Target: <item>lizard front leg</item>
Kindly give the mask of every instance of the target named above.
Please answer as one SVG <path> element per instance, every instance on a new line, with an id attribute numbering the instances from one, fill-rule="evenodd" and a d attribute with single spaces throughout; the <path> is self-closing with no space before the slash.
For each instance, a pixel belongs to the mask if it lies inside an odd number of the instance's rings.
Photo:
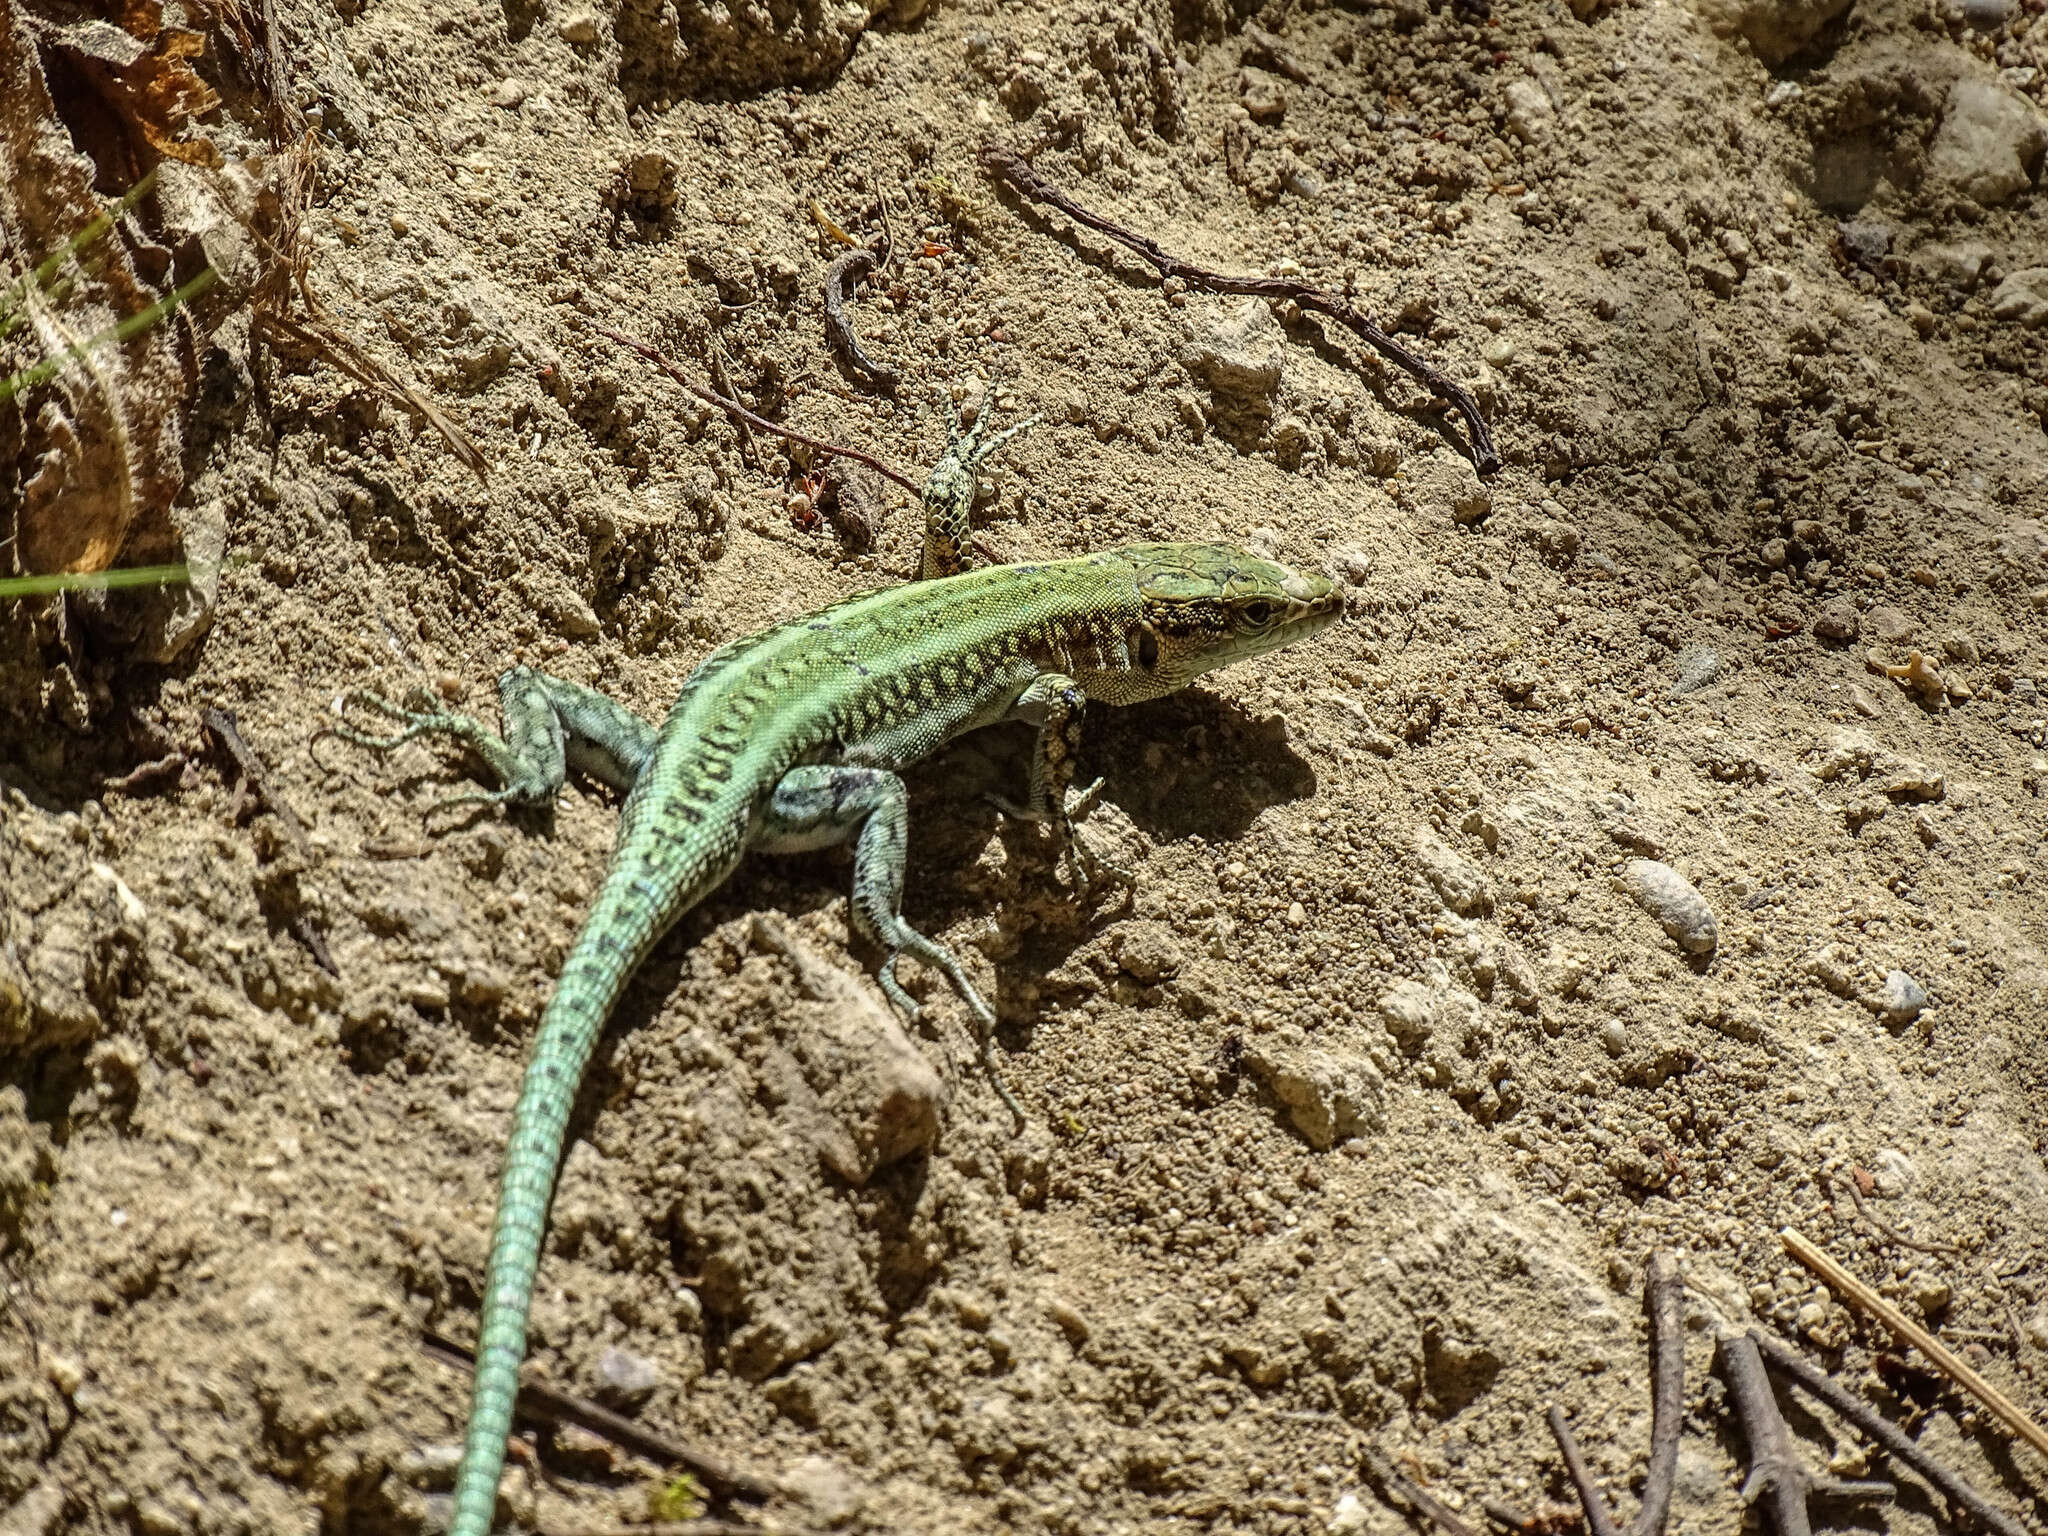
<path id="1" fill-rule="evenodd" d="M 551 804 L 571 766 L 623 792 L 630 791 L 653 747 L 655 730 L 618 703 L 589 688 L 520 665 L 503 672 L 499 684 L 503 736 L 494 733 L 471 715 L 434 708 L 417 690 L 403 707 L 370 690 L 351 690 L 338 703 L 371 709 L 401 723 L 397 733 L 378 736 L 346 724 L 329 725 L 319 732 L 384 752 L 422 736 L 441 735 L 454 738 L 477 753 L 500 782 L 501 788 L 446 797 L 429 807 L 429 813 L 452 806 L 504 802 L 521 805 Z"/>
<path id="2" fill-rule="evenodd" d="M 1045 673 L 1036 678 L 1018 698 L 1008 717 L 1031 723 L 1039 729 L 1031 763 L 1028 798 L 1020 804 L 995 794 L 987 797 L 1000 809 L 1014 817 L 1052 825 L 1079 896 L 1084 899 L 1091 884 L 1105 872 L 1126 884 L 1136 883 L 1134 873 L 1100 856 L 1082 835 L 1074 819 L 1075 810 L 1085 810 L 1101 787 L 1100 778 L 1080 791 L 1071 806 L 1067 797 L 1078 765 L 1081 725 L 1087 697 L 1077 681 L 1060 673 Z"/>
<path id="3" fill-rule="evenodd" d="M 996 1091 L 1021 1126 L 1026 1116 L 1001 1076 L 993 1052 L 994 1013 L 975 988 L 953 950 L 913 929 L 901 916 L 908 829 L 908 797 L 901 778 L 884 769 L 845 766 L 803 766 L 787 772 L 773 791 L 752 845 L 769 852 L 801 852 L 856 838 L 851 913 L 855 928 L 885 952 L 877 977 L 888 1000 L 914 1023 L 921 1010 L 896 977 L 897 960 L 906 953 L 944 973 L 975 1017 L 980 1058 Z"/>
<path id="4" fill-rule="evenodd" d="M 926 580 L 957 574 L 970 565 L 971 515 L 980 467 L 1020 434 L 1037 424 L 1039 417 L 1032 416 L 984 440 L 983 435 L 991 419 L 991 407 L 986 401 L 975 423 L 964 435 L 960 434 L 948 409 L 948 446 L 927 477 L 922 499 L 927 524 L 919 577 Z"/>

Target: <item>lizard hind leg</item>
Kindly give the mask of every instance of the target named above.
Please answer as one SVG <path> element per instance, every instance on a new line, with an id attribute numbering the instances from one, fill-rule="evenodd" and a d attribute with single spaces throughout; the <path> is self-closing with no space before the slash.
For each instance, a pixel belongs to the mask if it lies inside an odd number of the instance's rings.
<path id="1" fill-rule="evenodd" d="M 994 1014 L 951 949 L 914 929 L 901 915 L 908 832 L 908 797 L 901 778 L 887 770 L 842 766 L 809 766 L 790 770 L 774 790 L 753 846 L 772 852 L 800 852 L 855 838 L 855 863 L 851 910 L 853 926 L 885 952 L 877 978 L 887 999 L 913 1023 L 922 1010 L 896 977 L 898 959 L 907 954 L 943 973 L 974 1015 L 980 1059 L 996 1092 L 1020 1125 L 1027 1117 L 1003 1080 L 993 1053 Z"/>
<path id="2" fill-rule="evenodd" d="M 399 723 L 399 731 L 379 736 L 345 723 L 326 726 L 322 732 L 377 751 L 387 751 L 424 736 L 447 736 L 474 751 L 500 783 L 500 788 L 445 797 L 428 806 L 427 814 L 463 804 L 551 804 L 571 764 L 620 790 L 629 790 L 653 746 L 654 730 L 618 704 L 595 691 L 522 665 L 502 673 L 499 683 L 503 736 L 493 732 L 472 716 L 439 708 L 420 690 L 412 690 L 402 706 L 371 690 L 350 690 L 337 702 L 341 711 L 353 706 L 377 712 Z"/>

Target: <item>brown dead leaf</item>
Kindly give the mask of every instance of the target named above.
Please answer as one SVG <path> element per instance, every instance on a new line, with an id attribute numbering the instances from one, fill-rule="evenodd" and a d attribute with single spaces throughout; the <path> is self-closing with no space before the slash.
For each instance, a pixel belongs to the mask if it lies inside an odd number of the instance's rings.
<path id="1" fill-rule="evenodd" d="M 114 174 L 126 183 L 138 179 L 162 157 L 213 168 L 223 161 L 213 143 L 194 129 L 194 122 L 219 108 L 219 97 L 195 71 L 192 61 L 205 54 L 206 38 L 196 31 L 163 25 L 161 0 L 117 0 L 108 19 L 93 19 L 62 25 L 38 24 L 43 44 L 60 52 L 99 99 L 97 114 L 91 104 L 59 99 L 56 104 L 64 121 L 75 126 L 83 119 L 98 118 L 102 133 L 115 131 L 143 142 L 140 152 L 131 144 L 122 167 L 111 165 L 103 146 L 86 142 L 103 175 Z"/>
<path id="2" fill-rule="evenodd" d="M 11 482 L 21 490 L 13 511 L 14 559 L 27 575 L 108 568 L 140 529 L 148 564 L 175 557 L 176 541 L 163 516 L 182 485 L 180 414 L 190 385 L 189 356 L 174 325 L 152 325 L 118 342 L 94 343 L 124 320 L 148 310 L 161 296 L 140 281 L 118 230 L 110 230 L 66 259 L 67 247 L 106 213 L 94 189 L 95 165 L 73 147 L 56 114 L 29 26 L 0 0 L 0 248 L 10 254 L 0 284 L 10 299 L 9 332 L 0 345 L 0 378 L 51 358 L 69 359 L 57 373 L 0 408 L 0 487 Z M 63 258 L 43 281 L 26 269 L 50 255 Z"/>

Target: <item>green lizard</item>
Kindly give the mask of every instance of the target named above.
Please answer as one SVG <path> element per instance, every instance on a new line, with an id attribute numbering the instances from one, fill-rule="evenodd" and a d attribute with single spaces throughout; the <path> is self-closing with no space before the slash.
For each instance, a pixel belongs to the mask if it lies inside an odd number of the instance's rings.
<path id="1" fill-rule="evenodd" d="M 1056 561 L 964 570 L 977 468 L 1030 421 L 983 441 L 983 422 L 955 437 L 925 483 L 926 534 L 919 582 L 856 596 L 718 648 L 693 671 L 658 730 L 595 691 L 518 665 L 500 677 L 503 738 L 466 715 L 403 707 L 361 690 L 345 697 L 403 723 L 390 737 L 337 726 L 332 732 L 383 751 L 428 733 L 454 737 L 478 752 L 503 786 L 462 800 L 548 804 L 572 766 L 627 793 L 615 853 L 539 1024 L 510 1132 L 483 1296 L 470 1417 L 455 1492 L 450 1536 L 485 1536 L 493 1520 L 544 1224 L 577 1086 L 614 1003 L 655 941 L 730 874 L 746 850 L 799 851 L 855 839 L 852 924 L 884 951 L 878 979 L 889 1000 L 913 1021 L 919 1011 L 894 974 L 906 953 L 943 972 L 973 1014 L 994 1085 L 1021 1122 L 1023 1113 L 992 1071 L 993 1014 L 950 949 L 913 929 L 901 916 L 908 801 L 898 772 L 961 733 L 999 721 L 1024 720 L 1039 728 L 1026 803 L 1004 809 L 1052 825 L 1078 886 L 1096 866 L 1067 810 L 1085 700 L 1124 704 L 1168 694 L 1202 673 L 1305 638 L 1336 618 L 1342 602 L 1326 578 L 1302 575 L 1227 544 L 1149 544 Z"/>

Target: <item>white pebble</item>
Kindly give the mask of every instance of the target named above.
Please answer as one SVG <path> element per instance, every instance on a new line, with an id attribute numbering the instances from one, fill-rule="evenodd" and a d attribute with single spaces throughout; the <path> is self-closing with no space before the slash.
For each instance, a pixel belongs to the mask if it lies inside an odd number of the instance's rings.
<path id="1" fill-rule="evenodd" d="M 1928 1004 L 1929 998 L 1925 988 L 1907 972 L 1894 969 L 1888 973 L 1879 999 L 1881 1012 L 1885 1022 L 1895 1027 L 1902 1027 L 1915 1021 Z"/>
<path id="2" fill-rule="evenodd" d="M 1713 952 L 1718 943 L 1718 926 L 1714 913 L 1699 891 L 1668 865 L 1652 860 L 1634 859 L 1624 867 L 1623 878 L 1630 895 L 1662 925 L 1667 934 L 1688 954 L 1701 955 Z"/>

